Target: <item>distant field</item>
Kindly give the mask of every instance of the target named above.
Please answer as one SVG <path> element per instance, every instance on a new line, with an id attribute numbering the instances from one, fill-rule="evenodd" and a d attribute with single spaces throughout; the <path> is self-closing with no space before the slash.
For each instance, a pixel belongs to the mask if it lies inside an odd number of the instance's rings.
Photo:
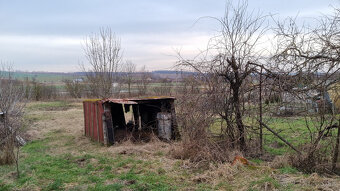
<path id="1" fill-rule="evenodd" d="M 27 78 L 30 80 L 35 79 L 40 82 L 44 82 L 48 83 L 55 82 L 60 82 L 65 79 L 73 79 L 76 77 L 72 74 L 64 73 L 39 73 L 13 72 L 14 79 L 15 78 L 19 80 L 24 80 Z"/>

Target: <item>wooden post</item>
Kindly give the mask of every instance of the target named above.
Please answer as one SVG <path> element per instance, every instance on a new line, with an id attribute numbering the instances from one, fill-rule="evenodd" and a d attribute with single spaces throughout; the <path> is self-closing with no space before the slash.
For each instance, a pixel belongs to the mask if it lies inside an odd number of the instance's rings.
<path id="1" fill-rule="evenodd" d="M 142 122 L 141 118 L 140 109 L 139 105 L 137 105 L 138 120 L 138 130 L 141 131 L 142 129 Z"/>
<path id="2" fill-rule="evenodd" d="M 332 170 L 334 171 L 336 169 L 336 165 L 339 153 L 340 136 L 340 119 L 339 119 L 337 128 L 338 132 L 337 133 L 336 144 L 334 149 L 334 153 L 332 163 Z"/>
<path id="3" fill-rule="evenodd" d="M 262 68 L 261 66 L 260 77 L 260 82 L 259 86 L 260 84 L 259 91 L 259 113 L 260 117 L 259 115 L 260 125 L 260 151 L 262 155 L 263 152 L 263 129 L 262 124 L 263 120 L 262 117 L 263 113 L 262 108 Z"/>
<path id="4" fill-rule="evenodd" d="M 103 133 L 104 145 L 107 146 L 109 145 L 108 128 L 108 126 L 112 126 L 111 119 L 111 113 L 110 108 L 107 104 L 103 104 L 104 110 L 104 115 L 102 115 L 103 131 Z"/>
<path id="5" fill-rule="evenodd" d="M 172 139 L 174 140 L 178 140 L 180 139 L 180 135 L 177 122 L 176 114 L 175 109 L 175 105 L 174 100 L 172 100 L 170 101 L 171 109 L 171 110 L 172 128 L 171 126 L 172 130 Z"/>

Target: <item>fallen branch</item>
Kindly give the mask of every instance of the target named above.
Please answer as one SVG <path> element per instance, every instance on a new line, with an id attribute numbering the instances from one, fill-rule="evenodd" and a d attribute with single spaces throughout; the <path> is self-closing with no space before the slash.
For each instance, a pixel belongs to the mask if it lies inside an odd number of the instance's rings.
<path id="1" fill-rule="evenodd" d="M 277 137 L 280 139 L 291 148 L 299 154 L 301 154 L 301 152 L 295 148 L 295 147 L 282 137 L 276 132 L 270 128 L 265 124 L 260 121 L 259 122 L 260 124 L 271 132 Z"/>

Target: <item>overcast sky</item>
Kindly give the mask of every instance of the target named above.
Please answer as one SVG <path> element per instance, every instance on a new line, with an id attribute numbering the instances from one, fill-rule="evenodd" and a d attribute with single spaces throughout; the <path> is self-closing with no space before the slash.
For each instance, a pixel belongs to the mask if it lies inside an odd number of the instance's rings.
<path id="1" fill-rule="evenodd" d="M 206 45 L 208 40 L 219 28 L 218 23 L 212 20 L 204 19 L 194 24 L 197 19 L 203 16 L 222 17 L 224 13 L 225 0 L 110 0 L 0 0 L 0 61 L 12 63 L 15 70 L 31 71 L 71 72 L 79 70 L 79 62 L 86 62 L 82 46 L 84 38 L 94 32 L 98 32 L 100 27 L 110 27 L 121 39 L 124 59 L 136 63 L 138 67 L 145 65 L 148 70 L 156 70 L 171 69 L 175 62 L 175 50 L 180 50 L 188 57 L 195 54 L 195 52 Z M 339 0 L 249 0 L 249 10 L 259 10 L 265 14 L 271 13 L 281 18 L 298 15 L 303 20 L 332 12 L 332 6 L 339 6 Z"/>

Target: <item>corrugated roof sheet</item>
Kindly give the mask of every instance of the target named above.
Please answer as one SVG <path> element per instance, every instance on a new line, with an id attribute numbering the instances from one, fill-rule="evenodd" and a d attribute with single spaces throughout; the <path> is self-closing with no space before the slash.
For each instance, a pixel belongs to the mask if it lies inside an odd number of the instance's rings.
<path id="1" fill-rule="evenodd" d="M 133 98 L 128 99 L 131 100 L 137 100 L 135 101 L 144 100 L 155 100 L 170 99 L 174 99 L 172 100 L 176 99 L 175 97 L 163 96 L 151 96 L 147 97 Z"/>
<path id="2" fill-rule="evenodd" d="M 135 101 L 143 101 L 160 100 L 170 99 L 172 100 L 176 99 L 175 97 L 163 96 L 148 96 L 150 97 L 146 97 L 128 98 L 121 99 L 113 98 L 99 99 L 88 99 L 83 101 L 86 102 L 95 102 L 99 101 L 104 102 L 109 102 L 123 104 L 139 104 Z"/>
<path id="3" fill-rule="evenodd" d="M 106 98 L 108 99 L 103 99 L 102 102 L 109 102 L 113 103 L 126 104 L 138 104 L 138 103 L 129 99 L 118 99 Z"/>

